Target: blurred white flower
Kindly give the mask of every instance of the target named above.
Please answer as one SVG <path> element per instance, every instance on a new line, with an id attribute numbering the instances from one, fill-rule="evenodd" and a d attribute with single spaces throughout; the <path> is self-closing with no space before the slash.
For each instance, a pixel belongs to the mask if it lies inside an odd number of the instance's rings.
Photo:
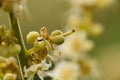
<path id="1" fill-rule="evenodd" d="M 88 59 L 84 59 L 79 62 L 80 68 L 80 76 L 79 76 L 81 80 L 95 80 L 98 79 L 96 80 L 100 79 L 100 71 L 99 71 L 97 63 L 95 61 Z"/>
<path id="2" fill-rule="evenodd" d="M 90 27 L 89 30 L 90 34 L 94 36 L 100 36 L 104 31 L 103 25 L 99 23 L 94 23 L 96 24 L 92 24 L 94 25 Z"/>
<path id="3" fill-rule="evenodd" d="M 83 55 L 87 52 L 93 49 L 94 45 L 94 43 L 90 40 L 87 39 L 87 35 L 86 32 L 84 32 L 80 31 L 82 32 L 77 32 L 73 34 L 67 38 L 65 43 L 58 47 L 58 48 L 62 53 L 63 57 L 67 57 L 73 59 L 79 58 L 79 57 Z"/>
<path id="4" fill-rule="evenodd" d="M 97 4 L 97 7 L 100 8 L 107 8 L 105 7 L 109 6 L 117 1 L 118 0 L 96 0 Z"/>
<path id="5" fill-rule="evenodd" d="M 68 62 L 62 61 L 64 62 L 59 62 L 55 68 L 53 72 L 57 73 L 57 74 L 61 76 L 57 79 L 59 80 L 77 80 L 79 71 L 78 72 L 79 68 L 78 65 L 74 63 Z M 56 79 L 52 79 L 55 80 L 56 80 Z"/>

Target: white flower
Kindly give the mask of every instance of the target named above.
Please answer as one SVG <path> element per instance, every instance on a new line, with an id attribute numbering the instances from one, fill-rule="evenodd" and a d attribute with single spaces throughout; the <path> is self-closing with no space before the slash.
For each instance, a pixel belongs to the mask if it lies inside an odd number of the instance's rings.
<path id="1" fill-rule="evenodd" d="M 64 62 L 66 61 L 63 62 L 59 62 L 56 66 L 53 72 L 57 73 L 57 74 L 61 76 L 57 79 L 61 80 L 77 80 L 78 74 L 79 74 L 78 71 L 79 69 L 77 64 L 69 62 Z M 55 80 L 56 80 L 56 79 L 52 79 Z"/>
<path id="2" fill-rule="evenodd" d="M 50 76 L 54 78 L 55 77 L 56 77 L 58 76 L 51 72 L 47 72 L 44 70 L 48 70 L 51 66 L 53 64 L 49 63 L 46 63 L 45 59 L 44 61 L 43 61 L 39 64 L 35 64 L 31 66 L 30 66 L 27 70 L 25 66 L 24 71 L 25 72 L 24 77 L 29 78 L 26 80 L 33 80 L 35 73 L 37 73 L 37 74 L 41 80 L 45 80 L 43 78 L 46 76 Z"/>
<path id="3" fill-rule="evenodd" d="M 100 73 L 98 69 L 97 63 L 95 61 L 88 59 L 84 59 L 82 60 L 81 60 L 79 64 L 80 66 L 80 76 L 79 76 L 81 80 L 91 80 L 89 79 L 93 80 L 95 80 L 98 79 L 96 80 L 100 79 Z"/>
<path id="4" fill-rule="evenodd" d="M 8 73 L 6 74 L 5 75 L 3 79 L 4 80 L 15 80 L 16 78 L 16 74 Z"/>
<path id="5" fill-rule="evenodd" d="M 82 32 L 77 32 L 73 34 L 66 39 L 66 42 L 63 42 L 65 43 L 58 47 L 58 48 L 61 52 L 63 56 L 63 57 L 67 57 L 73 59 L 79 58 L 81 56 L 85 53 L 89 51 L 93 48 L 94 44 L 92 41 L 87 39 L 86 37 L 86 33 L 81 31 Z"/>

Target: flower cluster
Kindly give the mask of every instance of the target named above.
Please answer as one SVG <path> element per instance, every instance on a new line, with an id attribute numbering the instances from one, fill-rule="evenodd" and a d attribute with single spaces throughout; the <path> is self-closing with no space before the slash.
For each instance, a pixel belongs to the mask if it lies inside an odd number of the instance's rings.
<path id="1" fill-rule="evenodd" d="M 29 32 L 27 36 L 27 41 L 35 46 L 27 51 L 28 59 L 29 68 L 27 70 L 26 68 L 24 69 L 25 73 L 25 77 L 29 78 L 27 79 L 29 80 L 33 79 L 35 74 L 37 73 L 39 77 L 39 78 L 43 80 L 43 77 L 47 76 L 51 76 L 46 73 L 45 72 L 46 70 L 50 70 L 49 69 L 52 65 L 53 58 L 52 57 L 54 50 L 54 46 L 57 45 L 62 45 L 60 44 L 64 43 L 65 37 L 73 33 L 74 31 L 74 30 L 66 32 L 66 33 L 61 32 L 63 31 L 57 30 L 53 31 L 50 35 L 48 35 L 47 30 L 45 27 L 42 27 L 40 30 L 40 35 L 38 32 L 34 31 Z M 59 53 L 56 53 L 60 55 L 60 51 Z"/>
<path id="2" fill-rule="evenodd" d="M 15 35 L 13 34 L 12 30 L 6 30 L 5 26 L 4 25 L 0 25 L 0 65 L 1 63 L 0 68 L 0 73 L 1 75 L 0 79 L 3 79 L 4 75 L 7 75 L 7 73 L 13 74 L 12 73 L 16 75 L 18 73 L 20 77 L 20 74 L 19 69 L 14 57 L 11 56 L 15 56 L 20 53 L 21 49 L 21 47 L 18 43 L 17 45 L 17 38 L 13 36 Z M 6 78 L 3 80 L 8 80 Z"/>
<path id="3" fill-rule="evenodd" d="M 67 23 L 66 28 L 69 29 L 73 28 L 75 29 L 64 33 L 60 30 L 56 30 L 52 31 L 50 35 L 48 34 L 47 29 L 46 27 L 41 27 L 40 32 L 34 31 L 32 31 L 27 34 L 27 43 L 32 44 L 32 48 L 28 49 L 26 47 L 21 33 L 21 29 L 17 18 L 21 17 L 21 14 L 24 12 L 29 19 L 30 17 L 28 10 L 25 4 L 27 0 L 0 0 L 0 7 L 1 9 L 9 14 L 11 25 L 10 29 L 7 30 L 4 25 L 0 25 L 0 80 L 30 80 L 34 80 L 35 75 L 36 75 L 42 80 L 44 80 L 44 77 L 49 76 L 53 78 L 55 80 L 79 80 L 77 79 L 86 80 L 94 80 L 99 79 L 100 76 L 97 69 L 97 65 L 95 61 L 90 59 L 87 54 L 88 52 L 92 50 L 94 46 L 94 42 L 88 38 L 89 35 L 96 36 L 98 36 L 102 34 L 104 30 L 102 24 L 97 22 L 93 22 L 93 14 L 92 14 L 94 10 L 104 8 L 115 1 L 116 0 L 68 0 L 68 1 L 70 5 L 70 9 L 68 10 Z M 59 55 L 61 55 L 61 51 L 62 53 L 61 60 L 60 59 L 56 61 L 57 66 L 55 67 L 53 71 L 49 71 L 49 70 L 53 65 L 53 63 L 55 60 L 54 56 Z M 77 32 L 72 35 L 71 34 L 76 31 Z M 56 51 L 56 50 L 60 50 L 60 51 Z M 57 61 L 61 62 L 57 63 Z"/>
<path id="4" fill-rule="evenodd" d="M 80 72 L 73 71 L 69 72 L 70 69 L 68 68 L 67 67 L 65 71 L 64 69 L 58 70 L 58 68 L 63 66 L 62 63 L 60 66 L 58 62 L 59 67 L 57 65 L 56 70 L 58 73 L 62 73 L 59 75 L 63 75 L 64 77 L 62 80 L 72 80 L 73 77 L 74 79 L 75 80 L 98 80 L 100 77 L 100 73 L 97 66 L 96 62 L 88 57 L 87 53 L 88 53 L 93 49 L 95 45 L 93 41 L 88 38 L 88 37 L 92 36 L 95 37 L 100 36 L 103 32 L 104 31 L 103 26 L 102 24 L 98 22 L 94 22 L 93 16 L 93 12 L 97 9 L 101 9 L 104 8 L 114 2 L 114 0 L 68 0 L 67 2 L 69 3 L 70 7 L 70 9 L 68 10 L 66 22 L 66 29 L 74 28 L 76 31 L 76 33 L 68 37 L 66 42 L 57 49 L 59 50 L 63 53 L 61 63 L 68 62 L 68 63 L 72 63 L 74 64 L 70 66 L 74 66 L 73 65 L 79 68 L 76 69 Z M 75 79 L 74 73 L 78 75 L 76 77 Z M 64 76 L 64 75 L 69 74 L 70 74 L 69 76 Z M 64 66 L 66 66 L 68 65 L 66 64 L 64 64 Z M 73 68 L 74 67 L 71 67 L 71 71 Z M 66 72 L 68 69 L 68 73 Z M 68 77 L 69 77 L 71 78 L 69 79 Z M 64 74 L 65 72 L 66 74 Z"/>
<path id="5" fill-rule="evenodd" d="M 4 25 L 0 25 L 0 55 L 7 58 L 7 57 L 11 57 L 10 56 L 19 54 L 21 50 L 21 48 L 19 44 L 17 44 L 17 38 L 13 36 L 15 35 L 12 33 L 12 30 L 6 30 Z"/>
<path id="6" fill-rule="evenodd" d="M 40 33 L 33 31 L 29 32 L 27 36 L 27 42 L 31 44 L 33 44 L 33 46 L 32 48 L 27 50 L 24 44 L 24 42 L 22 36 L 20 27 L 17 18 L 22 15 L 21 14 L 24 10 L 26 14 L 27 13 L 28 13 L 27 9 L 25 5 L 26 0 L 1 0 L 0 3 L 0 8 L 4 11 L 8 13 L 9 13 L 11 24 L 11 26 L 9 30 L 6 30 L 4 26 L 2 24 L 0 27 L 0 63 L 2 64 L 0 67 L 0 71 L 1 75 L 0 79 L 7 80 L 11 80 L 20 79 L 24 80 L 24 77 L 28 79 L 28 80 L 32 80 L 34 79 L 34 75 L 36 74 L 40 77 L 39 78 L 43 80 L 44 77 L 47 76 L 55 77 L 55 75 L 57 79 L 57 76 L 50 72 L 45 72 L 52 66 L 52 62 L 54 61 L 52 56 L 54 55 L 58 55 L 62 54 L 58 51 L 55 51 L 54 47 L 56 46 L 54 45 L 60 45 L 64 43 L 65 39 L 65 37 L 76 31 L 74 30 L 69 31 L 65 33 L 64 34 L 61 30 L 57 30 L 53 31 L 50 35 L 47 33 L 47 31 L 46 27 L 42 27 L 40 30 Z M 18 63 L 17 65 L 17 61 L 11 60 L 10 60 L 11 58 L 16 60 L 17 57 Z M 24 62 L 22 61 L 27 60 Z M 18 66 L 19 63 L 19 68 Z M 24 71 L 23 69 L 24 67 Z M 28 17 L 28 14 L 27 15 Z M 24 58 L 26 59 L 23 59 Z"/>

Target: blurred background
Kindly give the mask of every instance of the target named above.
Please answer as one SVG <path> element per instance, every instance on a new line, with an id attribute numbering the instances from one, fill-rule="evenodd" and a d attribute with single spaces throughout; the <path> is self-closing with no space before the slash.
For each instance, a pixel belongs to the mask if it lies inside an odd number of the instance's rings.
<path id="1" fill-rule="evenodd" d="M 90 56 L 98 62 L 100 71 L 101 71 L 102 76 L 102 80 L 120 80 L 120 1 L 118 0 L 118 2 L 112 5 L 105 9 L 96 11 L 94 13 L 94 20 L 103 24 L 105 29 L 104 34 L 99 37 L 95 38 L 91 38 L 94 40 L 96 45 L 94 49 L 89 53 Z M 65 13 L 69 8 L 68 3 L 64 1 L 60 0 L 29 0 L 27 4 L 29 11 L 32 16 L 32 19 L 33 20 L 29 21 L 26 19 L 20 19 L 20 22 L 22 31 L 25 41 L 26 44 L 28 48 L 31 46 L 26 43 L 26 36 L 29 31 L 34 31 L 32 30 L 38 31 L 43 26 L 47 27 L 49 34 L 52 30 L 59 29 L 64 29 L 65 25 L 65 22 L 64 17 Z M 7 14 L 1 11 L 0 12 L 0 24 L 3 24 L 9 27 L 9 22 Z"/>

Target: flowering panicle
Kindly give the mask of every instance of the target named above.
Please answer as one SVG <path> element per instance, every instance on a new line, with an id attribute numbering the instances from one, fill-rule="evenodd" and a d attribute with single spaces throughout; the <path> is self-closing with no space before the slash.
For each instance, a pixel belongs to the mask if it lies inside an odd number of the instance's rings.
<path id="1" fill-rule="evenodd" d="M 69 31 L 65 33 L 61 32 L 63 31 L 57 30 L 53 31 L 49 36 L 45 27 L 43 27 L 40 29 L 40 33 L 36 32 L 37 31 L 32 31 L 27 35 L 27 39 L 28 43 L 33 44 L 33 48 L 27 50 L 24 44 L 24 42 L 21 34 L 21 30 L 17 19 L 24 11 L 29 17 L 29 14 L 26 5 L 25 6 L 26 0 L 0 0 L 0 8 L 4 11 L 8 13 L 9 13 L 11 25 L 11 27 L 8 31 L 3 25 L 0 25 L 0 63 L 2 64 L 0 67 L 1 79 L 6 80 L 11 80 L 20 79 L 24 80 L 24 78 L 23 74 L 25 75 L 25 79 L 26 78 L 29 80 L 33 80 L 35 74 L 38 74 L 39 78 L 43 80 L 44 77 L 47 76 L 56 77 L 57 80 L 57 75 L 56 75 L 51 72 L 45 72 L 52 66 L 52 62 L 54 61 L 52 56 L 55 55 L 60 55 L 61 53 L 57 51 L 54 50 L 55 45 L 60 45 L 64 43 L 65 39 L 65 37 L 76 31 L 74 30 Z M 18 61 L 18 64 L 15 62 L 7 59 L 12 58 L 16 57 Z M 23 64 L 22 62 L 25 60 L 26 60 Z M 23 60 L 21 59 L 26 58 Z M 18 66 L 19 63 L 19 68 Z M 24 66 L 24 71 L 23 69 Z M 14 57 L 12 57 L 13 55 Z M 10 72 L 9 70 L 10 68 Z M 21 58 L 22 57 L 24 58 Z M 26 59 L 27 57 L 27 60 Z M 6 61 L 7 60 L 7 63 Z"/>
<path id="2" fill-rule="evenodd" d="M 42 27 L 40 30 L 40 35 L 38 32 L 34 31 L 29 32 L 27 36 L 27 40 L 28 42 L 33 44 L 35 46 L 27 51 L 28 59 L 29 68 L 24 70 L 25 72 L 25 77 L 29 78 L 27 79 L 29 80 L 33 79 L 36 72 L 38 74 L 39 78 L 43 80 L 43 77 L 48 76 L 49 76 L 45 71 L 49 69 L 52 65 L 52 63 L 53 59 L 49 56 L 52 56 L 52 52 L 54 51 L 54 45 L 61 45 L 64 41 L 65 39 L 64 38 L 69 35 L 73 33 L 74 31 L 74 30 L 66 32 L 66 33 L 61 32 L 63 31 L 57 30 L 53 31 L 50 35 L 48 35 L 47 30 L 45 27 Z"/>
<path id="3" fill-rule="evenodd" d="M 48 76 L 53 78 L 53 80 L 79 80 L 77 79 L 84 80 L 95 80 L 100 78 L 100 76 L 99 72 L 97 68 L 97 65 L 95 61 L 90 59 L 87 54 L 90 51 L 94 48 L 94 42 L 87 37 L 90 35 L 95 36 L 99 36 L 103 33 L 104 29 L 102 24 L 98 22 L 94 22 L 93 17 L 93 11 L 97 9 L 101 9 L 113 3 L 116 0 L 68 0 L 70 7 L 69 11 L 68 9 L 68 14 L 66 22 L 66 28 L 69 29 L 73 28 L 73 30 L 68 31 L 64 33 L 60 30 L 56 30 L 52 31 L 50 35 L 48 34 L 47 29 L 46 27 L 41 27 L 40 32 L 34 31 L 29 32 L 27 36 L 27 41 L 28 43 L 33 45 L 33 47 L 29 49 L 26 48 L 22 35 L 21 30 L 18 19 L 16 18 L 21 18 L 22 14 L 25 14 L 30 20 L 30 15 L 26 6 L 26 1 L 28 0 L 0 0 L 0 9 L 1 9 L 9 14 L 10 21 L 11 25 L 10 29 L 7 30 L 5 26 L 4 25 L 0 25 L 0 80 L 34 80 L 35 75 L 37 74 L 37 75 L 41 80 L 45 80 L 43 78 Z M 61 55 L 61 59 L 59 59 L 59 63 L 58 64 L 56 60 L 57 67 L 53 68 L 54 56 L 56 56 L 57 55 Z M 50 69 L 52 66 L 53 70 L 51 72 Z M 61 50 L 56 52 L 56 47 L 58 48 L 57 50 Z M 76 34 L 70 35 L 75 32 L 76 30 Z"/>
<path id="4" fill-rule="evenodd" d="M 62 62 L 69 62 L 74 63 L 73 65 L 77 64 L 79 72 L 75 74 L 78 74 L 76 79 L 75 77 L 74 80 L 96 80 L 96 79 L 98 80 L 100 77 L 99 71 L 97 69 L 97 65 L 94 61 L 87 57 L 88 55 L 86 54 L 94 48 L 94 46 L 95 46 L 93 41 L 88 38 L 89 34 L 91 37 L 91 35 L 97 37 L 95 36 L 100 36 L 103 32 L 104 31 L 103 26 L 102 24 L 98 22 L 94 22 L 93 15 L 93 11 L 96 11 L 94 10 L 104 8 L 113 2 L 113 0 L 80 0 L 67 0 L 70 6 L 70 9 L 68 11 L 67 16 L 68 14 L 66 21 L 66 29 L 74 28 L 76 31 L 76 33 L 68 37 L 67 40 L 62 46 L 58 47 L 58 51 L 59 49 L 63 54 L 62 58 L 65 60 L 61 61 Z M 64 75 L 66 72 L 64 69 L 61 69 L 61 70 L 57 72 L 59 72 Z M 64 80 L 72 80 L 73 76 L 72 77 L 71 79 L 67 78 L 62 79 Z M 64 64 L 64 66 L 67 66 L 67 64 Z M 71 77 L 70 75 L 66 77 Z M 57 68 L 59 68 L 58 65 Z M 68 72 L 69 74 L 69 71 Z M 72 72 L 71 73 L 72 75 Z"/>
<path id="5" fill-rule="evenodd" d="M 13 30 L 8 29 L 10 30 L 6 30 L 5 26 L 4 25 L 0 25 L 0 65 L 1 63 L 0 68 L 0 72 L 1 76 L 0 79 L 3 79 L 4 75 L 5 75 L 5 76 L 4 80 L 8 80 L 6 77 L 8 73 L 12 74 L 13 72 L 14 75 L 18 74 L 20 78 L 20 76 L 21 76 L 17 62 L 16 62 L 14 57 L 11 56 L 15 56 L 20 53 L 21 49 L 21 47 L 18 43 L 17 45 L 17 39 L 14 35 L 12 31 Z M 11 79 L 14 80 L 16 79 Z"/>

